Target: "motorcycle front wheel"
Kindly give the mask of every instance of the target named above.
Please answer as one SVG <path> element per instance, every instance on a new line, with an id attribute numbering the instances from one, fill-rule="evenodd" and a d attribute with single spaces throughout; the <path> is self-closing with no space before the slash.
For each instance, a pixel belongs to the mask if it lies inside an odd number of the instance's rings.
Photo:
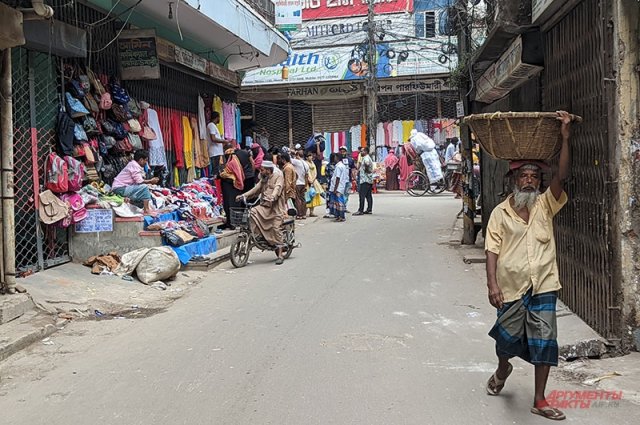
<path id="1" fill-rule="evenodd" d="M 251 248 L 250 244 L 249 239 L 246 235 L 240 235 L 236 241 L 232 244 L 230 251 L 230 260 L 234 267 L 239 268 L 244 267 L 248 262 L 249 257 Z"/>

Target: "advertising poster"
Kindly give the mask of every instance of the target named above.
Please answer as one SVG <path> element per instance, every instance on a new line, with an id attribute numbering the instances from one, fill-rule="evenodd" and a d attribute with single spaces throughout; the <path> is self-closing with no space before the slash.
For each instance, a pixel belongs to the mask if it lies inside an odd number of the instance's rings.
<path id="1" fill-rule="evenodd" d="M 354 16 L 365 16 L 368 12 L 368 0 L 304 0 L 303 20 L 312 20 Z M 376 15 L 392 13 L 412 12 L 414 0 L 375 0 L 374 11 Z"/>
<path id="2" fill-rule="evenodd" d="M 365 45 L 359 45 L 352 47 L 340 47 L 296 50 L 292 52 L 287 61 L 275 66 L 248 71 L 243 80 L 242 86 L 348 80 L 357 80 L 366 78 L 369 71 L 368 56 Z M 381 43 L 377 45 L 377 78 L 404 76 L 447 73 L 457 66 L 457 55 L 443 53 L 442 43 L 432 43 L 426 42 Z M 288 80 L 282 80 L 282 66 L 288 66 Z"/>
<path id="3" fill-rule="evenodd" d="M 302 11 L 304 0 L 273 0 L 275 8 L 275 23 L 277 28 L 284 31 L 287 30 L 295 30 L 299 28 L 302 23 Z"/>

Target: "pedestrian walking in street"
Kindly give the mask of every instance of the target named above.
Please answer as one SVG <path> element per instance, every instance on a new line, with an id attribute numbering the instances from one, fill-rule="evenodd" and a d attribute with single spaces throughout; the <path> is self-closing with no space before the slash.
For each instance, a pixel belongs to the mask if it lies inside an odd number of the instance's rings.
<path id="1" fill-rule="evenodd" d="M 301 145 L 297 144 L 295 147 L 295 157 L 290 160 L 297 173 L 296 186 L 296 207 L 298 214 L 297 219 L 306 219 L 307 208 L 306 204 L 305 195 L 307 190 L 308 184 L 309 165 L 307 163 L 304 159 L 304 152 Z"/>
<path id="2" fill-rule="evenodd" d="M 358 162 L 358 179 L 359 183 L 358 187 L 359 191 L 359 208 L 357 212 L 352 215 L 359 216 L 365 214 L 372 214 L 373 202 L 373 197 L 372 193 L 374 176 L 373 177 L 374 164 L 369 154 L 369 149 L 365 147 L 360 150 L 360 159 Z M 365 211 L 365 201 L 366 200 L 367 208 Z"/>
<path id="3" fill-rule="evenodd" d="M 232 207 L 238 207 L 237 197 L 243 193 L 244 185 L 244 173 L 243 168 L 233 148 L 229 147 L 224 151 L 224 165 L 220 174 L 223 202 L 223 207 L 227 222 L 219 228 L 223 229 L 234 229 L 230 222 L 230 212 Z"/>
<path id="4" fill-rule="evenodd" d="M 349 184 L 349 172 L 346 164 L 344 164 L 343 159 L 340 155 L 333 154 L 332 160 L 335 167 L 332 175 L 330 187 L 330 203 L 329 201 L 330 214 L 335 217 L 337 222 L 342 222 L 346 221 L 346 205 L 345 192 Z"/>
<path id="5" fill-rule="evenodd" d="M 386 170 L 385 185 L 385 189 L 388 191 L 395 191 L 400 189 L 399 184 L 399 177 L 400 171 L 399 164 L 400 160 L 395 154 L 394 148 L 388 147 L 388 154 L 384 161 L 385 166 Z"/>
<path id="6" fill-rule="evenodd" d="M 345 199 L 345 205 L 348 209 L 349 195 L 352 189 L 352 185 L 356 178 L 356 164 L 353 158 L 348 155 L 348 150 L 346 146 L 341 146 L 339 149 L 339 154 L 342 161 L 347 167 L 348 171 L 348 175 L 349 181 L 346 187 L 344 195 Z M 346 212 L 349 213 L 347 208 Z"/>
<path id="7" fill-rule="evenodd" d="M 490 303 L 497 309 L 498 318 L 489 335 L 495 339 L 499 366 L 487 383 L 486 391 L 490 395 L 499 395 L 513 369 L 508 359 L 517 356 L 534 365 L 535 383 L 534 402 L 530 412 L 547 418 L 557 420 L 565 419 L 565 415 L 546 401 L 545 393 L 550 367 L 558 364 L 556 309 L 557 292 L 561 287 L 558 276 L 553 225 L 553 218 L 567 202 L 567 196 L 563 189 L 563 184 L 570 174 L 570 115 L 562 110 L 557 116 L 561 123 L 562 148 L 560 153 L 558 173 L 554 175 L 549 188 L 540 194 L 541 174 L 546 165 L 537 161 L 519 161 L 510 163 L 510 169 L 514 179 L 514 189 L 512 194 L 492 212 L 487 229 L 486 243 L 488 294 Z"/>
<path id="8" fill-rule="evenodd" d="M 239 161 L 243 169 L 244 177 L 244 185 L 243 192 L 246 192 L 250 190 L 255 186 L 256 182 L 256 174 L 255 165 L 252 156 L 251 150 L 247 149 L 241 149 L 239 148 L 235 150 L 235 154 Z"/>
<path id="9" fill-rule="evenodd" d="M 226 142 L 221 135 L 217 126 L 220 121 L 220 114 L 215 111 L 211 111 L 210 119 L 207 125 L 208 151 L 211 167 L 211 176 L 214 178 L 218 176 L 220 172 L 220 167 L 224 153 L 224 146 Z"/>
<path id="10" fill-rule="evenodd" d="M 319 172 L 314 159 L 316 155 L 312 152 L 306 152 L 306 160 L 309 167 L 308 182 L 309 180 L 309 188 L 307 192 L 308 201 L 306 205 L 309 211 L 309 217 L 317 217 L 314 213 L 314 209 L 322 204 L 322 195 L 324 191 L 318 179 Z"/>
<path id="11" fill-rule="evenodd" d="M 282 170 L 284 177 L 284 188 L 285 198 L 287 201 L 291 200 L 295 206 L 297 196 L 296 191 L 296 186 L 297 174 L 295 169 L 291 162 L 291 156 L 287 153 L 281 153 L 278 157 L 278 167 Z"/>

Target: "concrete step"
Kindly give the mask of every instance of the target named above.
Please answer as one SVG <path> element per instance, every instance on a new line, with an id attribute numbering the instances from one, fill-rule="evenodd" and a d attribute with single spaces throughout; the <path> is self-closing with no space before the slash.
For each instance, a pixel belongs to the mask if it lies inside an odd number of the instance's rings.
<path id="1" fill-rule="evenodd" d="M 7 295 L 0 297 L 0 325 L 10 322 L 20 317 L 26 313 L 32 310 L 34 306 L 33 302 L 29 296 L 25 294 L 14 294 L 10 295 Z"/>
<path id="2" fill-rule="evenodd" d="M 57 331 L 56 320 L 53 316 L 42 314 L 35 311 L 30 311 L 19 318 L 8 323 L 4 324 L 0 327 L 0 361 L 4 360 L 13 354 L 25 348 L 34 343 L 43 339 Z M 60 325 L 64 325 L 64 320 Z"/>

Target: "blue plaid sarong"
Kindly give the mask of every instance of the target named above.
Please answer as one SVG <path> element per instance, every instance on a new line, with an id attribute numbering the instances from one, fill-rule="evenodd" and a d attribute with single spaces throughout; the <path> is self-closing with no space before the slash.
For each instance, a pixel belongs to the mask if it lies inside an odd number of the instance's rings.
<path id="1" fill-rule="evenodd" d="M 489 335 L 496 340 L 496 352 L 499 357 L 518 357 L 534 365 L 545 365 L 558 366 L 558 353 L 556 311 L 557 291 L 533 295 L 531 288 L 521 299 L 510 303 L 505 303 L 497 313 L 498 318 Z"/>
<path id="2" fill-rule="evenodd" d="M 329 207 L 330 213 L 337 218 L 345 218 L 346 208 L 346 203 L 345 199 L 343 195 L 337 196 L 333 193 L 330 193 L 329 203 Z"/>

